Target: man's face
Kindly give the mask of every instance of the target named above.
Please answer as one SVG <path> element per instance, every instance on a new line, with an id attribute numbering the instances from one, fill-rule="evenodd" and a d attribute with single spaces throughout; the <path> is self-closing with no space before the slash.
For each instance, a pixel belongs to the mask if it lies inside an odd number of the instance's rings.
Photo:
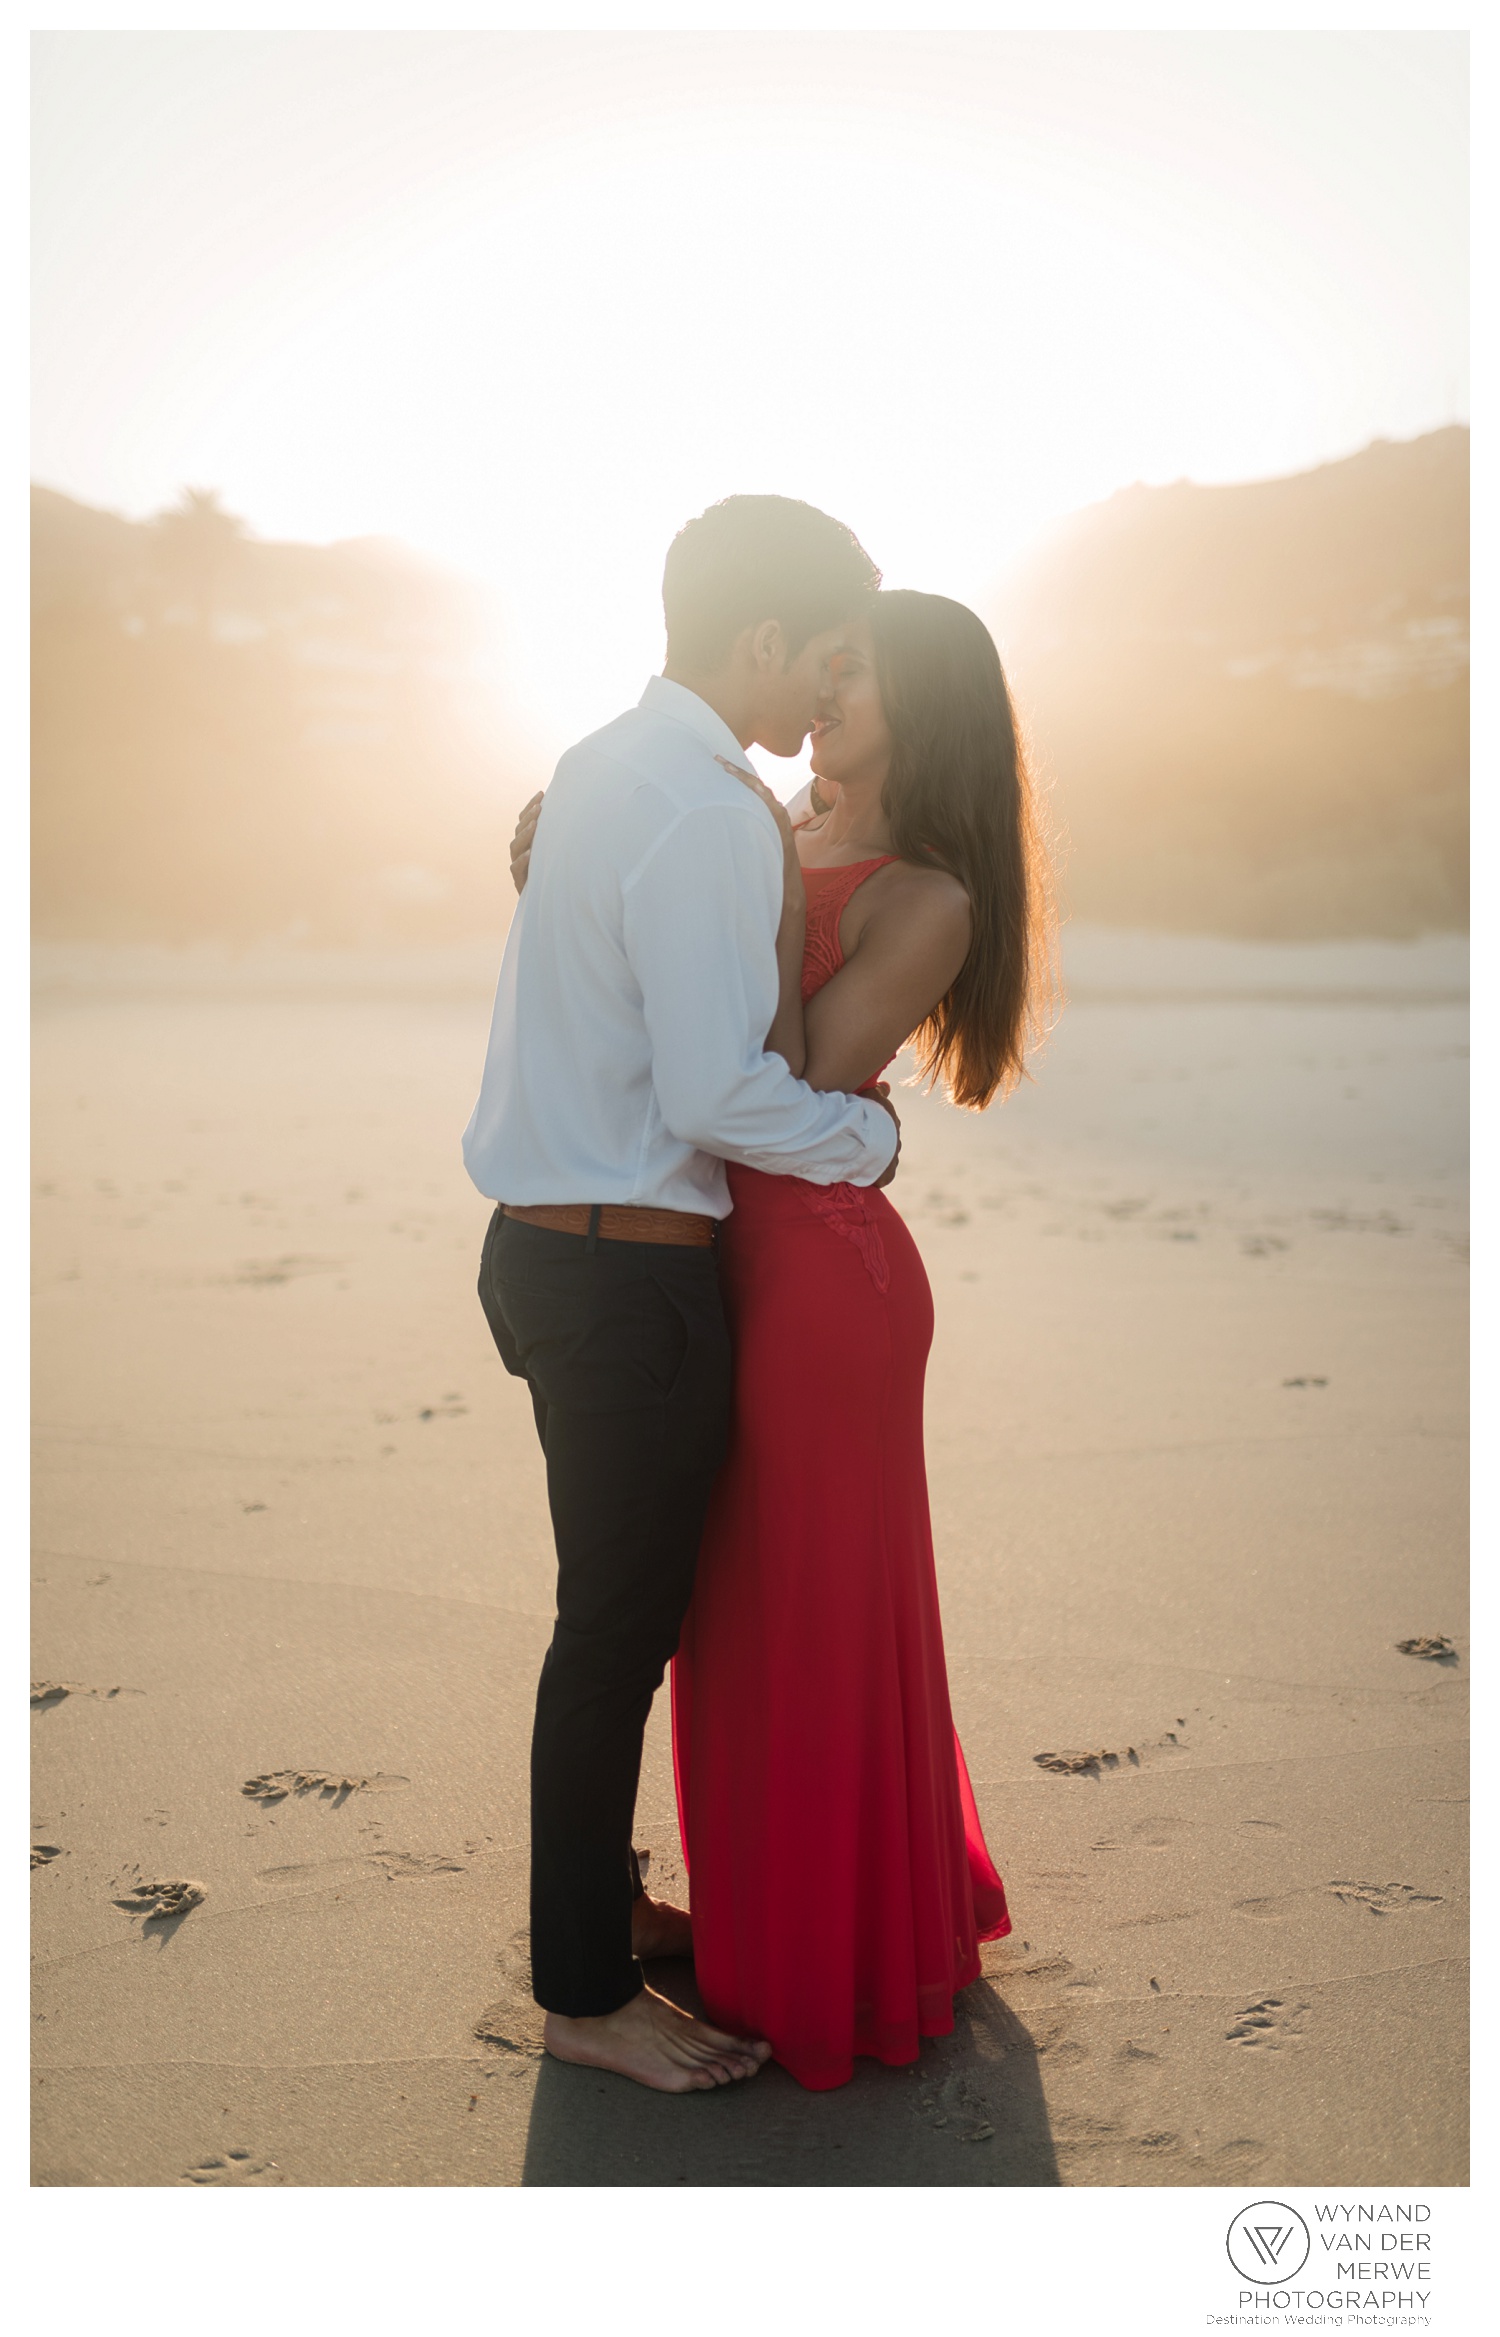
<path id="1" fill-rule="evenodd" d="M 793 660 L 775 663 L 763 674 L 755 714 L 754 741 L 772 754 L 789 759 L 798 755 L 818 715 L 827 690 L 830 662 L 842 647 L 847 626 L 839 625 L 813 636 Z"/>

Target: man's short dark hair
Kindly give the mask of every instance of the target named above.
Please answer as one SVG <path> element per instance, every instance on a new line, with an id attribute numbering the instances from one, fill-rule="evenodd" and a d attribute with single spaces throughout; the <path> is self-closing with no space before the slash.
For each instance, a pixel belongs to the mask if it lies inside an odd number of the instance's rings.
<path id="1" fill-rule="evenodd" d="M 684 526 L 669 547 L 662 584 L 670 661 L 703 673 L 719 669 L 740 634 L 772 618 L 781 623 L 789 657 L 797 655 L 813 635 L 846 621 L 880 585 L 880 573 L 849 528 L 803 501 L 772 495 L 736 495 L 714 505 Z"/>

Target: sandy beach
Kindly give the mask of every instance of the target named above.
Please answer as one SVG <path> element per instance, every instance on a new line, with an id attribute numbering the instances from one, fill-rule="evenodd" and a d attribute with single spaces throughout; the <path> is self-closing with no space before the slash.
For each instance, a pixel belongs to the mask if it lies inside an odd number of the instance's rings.
<path id="1" fill-rule="evenodd" d="M 51 2185 L 1442 2185 L 1466 2180 L 1465 955 L 1458 941 L 1282 946 L 1076 932 L 1067 946 L 1072 1001 L 1031 1087 L 978 1121 L 909 1094 L 898 1202 L 924 1251 L 938 1310 L 927 1410 L 931 1490 L 955 1713 L 1016 1926 L 915 2068 L 866 2065 L 842 2092 L 810 2096 L 774 2066 L 748 2086 L 675 2100 L 544 2059 L 526 1965 L 526 1758 L 534 1680 L 551 1623 L 551 1548 L 528 1399 L 495 1358 L 473 1289 L 487 1212 L 458 1159 L 486 1029 L 494 950 L 335 956 L 53 948 L 40 953 L 37 1001 L 34 1838 L 36 2182 Z M 657 1889 L 682 1890 L 664 1697 L 653 1719 L 637 1829 Z M 195 1884 L 153 1916 L 143 1885 Z M 652 1976 L 691 2003 L 685 1965 Z"/>

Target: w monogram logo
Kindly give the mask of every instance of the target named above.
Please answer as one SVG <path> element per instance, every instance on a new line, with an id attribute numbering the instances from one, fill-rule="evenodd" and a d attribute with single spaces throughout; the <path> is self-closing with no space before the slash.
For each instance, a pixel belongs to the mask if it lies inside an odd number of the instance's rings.
<path id="1" fill-rule="evenodd" d="M 1238 2212 L 1230 2226 L 1226 2240 L 1230 2261 L 1243 2278 L 1263 2284 L 1285 2282 L 1295 2277 L 1305 2263 L 1311 2246 L 1307 2224 L 1294 2208 L 1274 2200 L 1261 2200 Z"/>

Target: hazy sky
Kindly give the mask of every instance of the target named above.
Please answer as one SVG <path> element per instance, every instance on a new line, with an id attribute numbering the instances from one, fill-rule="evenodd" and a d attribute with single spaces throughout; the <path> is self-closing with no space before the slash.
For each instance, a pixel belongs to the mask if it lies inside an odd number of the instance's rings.
<path id="1" fill-rule="evenodd" d="M 37 40 L 35 477 L 135 516 L 161 507 L 185 483 L 217 486 L 260 533 L 314 539 L 391 534 L 485 578 L 504 595 L 506 678 L 553 745 L 617 711 L 660 659 L 660 560 L 677 524 L 725 492 L 769 489 L 808 497 L 853 524 L 890 580 L 975 598 L 1045 522 L 1133 480 L 1228 480 L 1289 470 L 1466 416 L 1466 42 L 1457 34 L 65 34 Z"/>

